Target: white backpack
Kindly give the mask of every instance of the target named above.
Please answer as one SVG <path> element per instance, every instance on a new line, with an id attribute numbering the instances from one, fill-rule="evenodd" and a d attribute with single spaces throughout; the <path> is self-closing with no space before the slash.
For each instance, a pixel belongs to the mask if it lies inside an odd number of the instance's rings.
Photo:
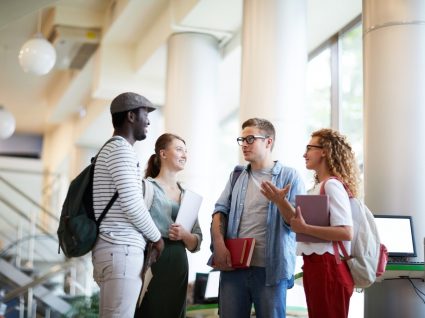
<path id="1" fill-rule="evenodd" d="M 351 242 L 351 255 L 349 255 L 341 241 L 333 242 L 334 249 L 337 262 L 340 263 L 341 261 L 338 250 L 338 245 L 343 254 L 344 258 L 348 265 L 356 288 L 367 288 L 375 282 L 377 277 L 381 276 L 385 271 L 386 264 L 388 259 L 388 253 L 386 247 L 381 243 L 373 215 L 366 205 L 357 198 L 350 197 L 350 201 L 353 223 L 353 238 Z M 322 186 L 321 192 L 325 193 L 324 187 L 325 181 Z"/>
<path id="2" fill-rule="evenodd" d="M 154 194 L 154 190 L 153 186 L 151 182 L 145 179 L 142 179 L 143 196 L 144 198 L 145 204 L 148 210 L 151 208 L 153 201 Z"/>

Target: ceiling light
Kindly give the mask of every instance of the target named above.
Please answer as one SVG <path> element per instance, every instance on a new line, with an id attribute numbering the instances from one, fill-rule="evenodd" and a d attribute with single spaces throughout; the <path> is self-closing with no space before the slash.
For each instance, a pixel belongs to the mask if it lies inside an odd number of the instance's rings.
<path id="1" fill-rule="evenodd" d="M 22 68 L 26 72 L 32 73 L 36 75 L 44 75 L 48 73 L 53 67 L 56 61 L 56 52 L 54 48 L 51 43 L 46 40 L 41 34 L 37 34 L 31 39 L 24 43 L 19 53 L 19 61 Z"/>
<path id="2" fill-rule="evenodd" d="M 8 138 L 14 133 L 15 129 L 15 125 L 16 123 L 13 114 L 8 111 L 2 106 L 0 104 L 0 139 L 6 139 Z"/>
<path id="3" fill-rule="evenodd" d="M 32 73 L 36 75 L 44 75 L 48 73 L 52 69 L 55 64 L 56 60 L 56 53 L 55 49 L 51 43 L 45 39 L 41 33 L 41 11 L 39 11 L 38 21 L 37 32 L 33 38 L 24 43 L 19 53 L 19 61 L 22 68 L 25 72 Z"/>

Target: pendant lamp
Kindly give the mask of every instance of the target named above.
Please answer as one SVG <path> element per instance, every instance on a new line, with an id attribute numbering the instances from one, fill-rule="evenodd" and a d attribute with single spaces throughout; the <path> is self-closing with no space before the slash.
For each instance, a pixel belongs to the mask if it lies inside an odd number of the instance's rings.
<path id="1" fill-rule="evenodd" d="M 20 51 L 18 56 L 19 60 L 21 66 L 24 71 L 30 73 L 40 76 L 49 73 L 55 64 L 56 60 L 56 53 L 55 49 L 50 42 L 46 40 L 43 36 L 40 31 L 41 27 L 41 12 L 39 12 L 38 27 L 38 32 L 31 39 L 24 43 Z"/>
<path id="2" fill-rule="evenodd" d="M 0 104 L 0 139 L 6 139 L 10 137 L 14 132 L 16 123 L 13 114 L 8 111 L 2 106 Z"/>

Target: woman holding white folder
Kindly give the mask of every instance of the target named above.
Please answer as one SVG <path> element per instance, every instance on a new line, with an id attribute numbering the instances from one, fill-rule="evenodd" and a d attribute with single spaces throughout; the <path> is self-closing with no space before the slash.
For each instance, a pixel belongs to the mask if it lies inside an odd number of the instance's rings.
<path id="1" fill-rule="evenodd" d="M 330 129 L 322 129 L 312 133 L 310 141 L 306 147 L 304 155 L 307 169 L 315 171 L 315 186 L 307 192 L 312 195 L 327 194 L 329 198 L 329 206 L 330 226 L 311 225 L 306 223 L 299 208 L 295 210 L 288 202 L 285 197 L 288 189 L 278 189 L 268 182 L 262 183 L 262 193 L 277 205 L 281 213 L 292 214 L 290 225 L 294 232 L 307 234 L 326 241 L 324 242 L 297 242 L 297 254 L 303 256 L 303 283 L 306 296 L 309 318 L 316 318 L 322 317 L 333 318 L 348 317 L 350 298 L 354 289 L 354 283 L 346 262 L 337 262 L 332 241 L 342 241 L 349 255 L 353 233 L 352 228 L 352 219 L 349 195 L 356 197 L 359 178 L 355 156 L 346 138 L 337 131 Z"/>
<path id="2" fill-rule="evenodd" d="M 165 247 L 158 261 L 151 266 L 153 277 L 140 307 L 136 309 L 135 317 L 186 318 L 186 299 L 188 280 L 188 264 L 186 249 L 192 252 L 198 251 L 202 240 L 202 233 L 197 221 L 190 232 L 175 222 L 180 206 L 184 190 L 177 180 L 177 174 L 184 169 L 187 157 L 187 153 L 185 141 L 177 135 L 166 133 L 158 138 L 155 145 L 155 153 L 149 159 L 145 173 L 145 178 L 153 184 L 154 192 L 153 201 L 150 210 L 152 218 L 160 231 L 165 243 Z"/>

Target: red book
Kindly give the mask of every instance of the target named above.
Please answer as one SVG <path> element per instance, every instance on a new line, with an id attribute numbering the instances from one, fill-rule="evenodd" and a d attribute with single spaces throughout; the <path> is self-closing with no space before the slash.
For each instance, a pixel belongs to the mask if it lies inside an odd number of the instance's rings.
<path id="1" fill-rule="evenodd" d="M 232 265 L 233 268 L 246 268 L 250 266 L 250 264 L 255 244 L 255 238 L 234 238 L 232 239 L 226 239 L 225 244 L 231 255 Z"/>

